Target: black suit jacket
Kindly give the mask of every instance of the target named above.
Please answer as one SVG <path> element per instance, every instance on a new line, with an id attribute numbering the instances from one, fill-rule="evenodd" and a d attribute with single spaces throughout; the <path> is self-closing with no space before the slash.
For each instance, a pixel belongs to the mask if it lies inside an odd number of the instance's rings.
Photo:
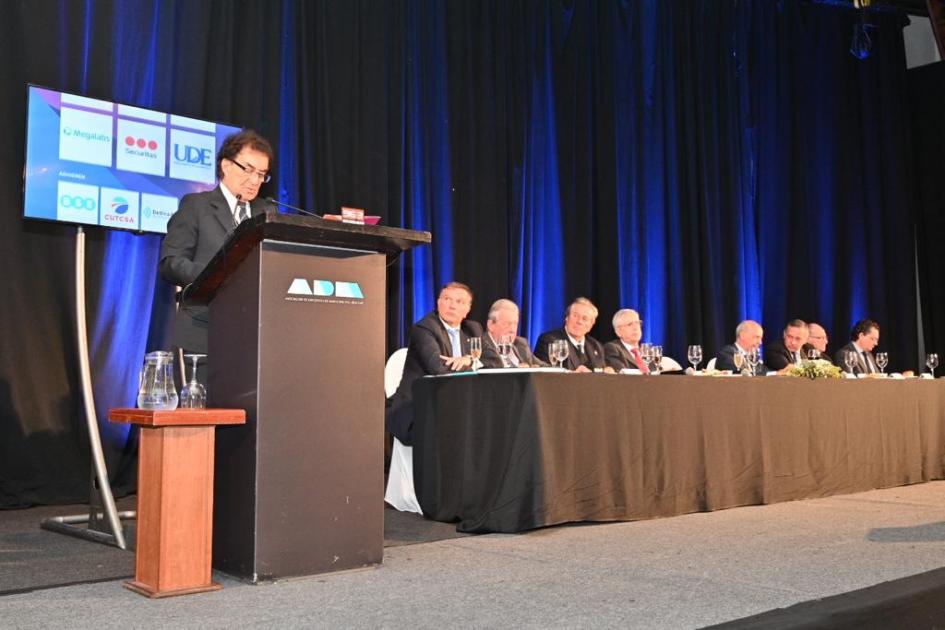
<path id="1" fill-rule="evenodd" d="M 640 369 L 630 353 L 619 338 L 604 344 L 605 360 L 605 364 L 618 372 L 623 369 Z"/>
<path id="2" fill-rule="evenodd" d="M 737 350 L 736 344 L 729 344 L 722 347 L 717 356 L 716 361 L 715 369 L 720 370 L 731 370 L 734 374 L 738 372 L 734 363 L 734 355 Z M 754 375 L 763 375 L 765 372 L 765 366 L 763 362 L 759 362 L 754 371 Z"/>
<path id="3" fill-rule="evenodd" d="M 585 336 L 584 343 L 585 358 L 582 362 L 578 355 L 577 349 L 570 341 L 563 327 L 562 328 L 542 333 L 535 346 L 535 356 L 542 360 L 550 363 L 548 355 L 548 346 L 550 342 L 562 339 L 568 340 L 569 346 L 569 352 L 564 367 L 570 370 L 576 370 L 580 365 L 584 365 L 590 369 L 601 369 L 605 367 L 603 346 L 600 342 L 588 335 Z"/>
<path id="4" fill-rule="evenodd" d="M 793 358 L 790 352 L 783 343 L 783 339 L 779 339 L 765 346 L 764 358 L 768 369 L 778 371 L 790 364 L 794 364 Z M 809 359 L 809 351 L 815 349 L 809 344 L 805 344 L 800 351 L 802 359 Z M 819 358 L 830 362 L 830 357 L 824 353 Z"/>
<path id="5" fill-rule="evenodd" d="M 411 328 L 402 378 L 397 390 L 387 403 L 386 419 L 388 431 L 398 438 L 404 445 L 412 445 L 412 429 L 413 423 L 412 392 L 413 382 L 426 375 L 448 374 L 450 370 L 445 364 L 441 356 L 452 356 L 452 347 L 449 336 L 437 313 L 434 311 L 420 320 Z M 483 336 L 482 326 L 477 322 L 467 319 L 462 322 L 460 329 L 461 352 L 465 355 L 470 353 L 469 338 Z"/>
<path id="6" fill-rule="evenodd" d="M 193 282 L 211 259 L 219 250 L 235 227 L 233 216 L 221 190 L 218 186 L 211 191 L 187 194 L 182 198 L 177 211 L 168 222 L 168 231 L 162 243 L 159 264 L 160 276 L 168 282 L 183 287 Z M 209 313 L 207 307 L 183 306 L 179 309 L 174 326 L 174 344 L 189 351 L 207 352 L 207 332 Z M 256 215 L 275 210 L 273 205 L 258 197 L 250 203 L 251 215 Z"/>
<path id="7" fill-rule="evenodd" d="M 845 361 L 846 355 L 850 353 L 858 353 L 852 340 L 835 353 L 835 364 L 840 367 L 843 371 L 848 371 Z M 871 373 L 858 359 L 852 370 L 854 374 Z M 866 352 L 863 354 L 867 355 L 867 360 L 872 362 L 873 373 L 880 372 L 872 352 Z"/>
<path id="8" fill-rule="evenodd" d="M 764 355 L 765 363 L 770 370 L 777 371 L 795 363 L 792 354 L 786 347 L 782 339 L 778 339 L 765 346 Z M 800 351 L 802 359 L 806 357 L 806 351 L 803 347 Z"/>
<path id="9" fill-rule="evenodd" d="M 523 337 L 519 336 L 515 338 L 512 350 L 519 359 L 520 365 L 524 365 L 538 367 L 547 367 L 548 364 L 534 356 L 529 346 L 528 341 Z M 483 348 L 481 360 L 483 367 L 490 368 L 500 368 L 504 367 L 496 345 L 487 331 L 482 335 L 482 346 Z"/>

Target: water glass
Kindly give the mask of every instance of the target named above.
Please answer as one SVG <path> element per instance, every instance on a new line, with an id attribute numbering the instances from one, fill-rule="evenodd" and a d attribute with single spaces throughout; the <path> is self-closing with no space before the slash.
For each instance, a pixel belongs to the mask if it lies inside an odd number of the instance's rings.
<path id="1" fill-rule="evenodd" d="M 694 371 L 698 371 L 698 366 L 701 362 L 703 357 L 702 353 L 702 349 L 701 345 L 689 345 L 688 347 L 687 356 L 689 361 L 693 366 Z"/>
<path id="2" fill-rule="evenodd" d="M 935 368 L 939 365 L 939 359 L 937 353 L 928 353 L 926 359 L 926 364 L 929 368 L 931 372 L 933 380 L 935 378 L 934 373 Z"/>
<path id="3" fill-rule="evenodd" d="M 879 367 L 882 374 L 885 374 L 885 369 L 888 364 L 889 357 L 887 352 L 878 352 L 875 356 L 875 360 L 878 367 Z"/>

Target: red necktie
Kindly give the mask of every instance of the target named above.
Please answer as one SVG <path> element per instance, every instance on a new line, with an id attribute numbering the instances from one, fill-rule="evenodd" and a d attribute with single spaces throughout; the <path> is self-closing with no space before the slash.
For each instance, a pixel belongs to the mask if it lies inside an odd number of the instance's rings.
<path id="1" fill-rule="evenodd" d="M 636 364 L 639 370 L 644 374 L 648 374 L 649 372 L 647 365 L 643 361 L 638 349 L 635 347 L 631 349 L 631 353 Z"/>

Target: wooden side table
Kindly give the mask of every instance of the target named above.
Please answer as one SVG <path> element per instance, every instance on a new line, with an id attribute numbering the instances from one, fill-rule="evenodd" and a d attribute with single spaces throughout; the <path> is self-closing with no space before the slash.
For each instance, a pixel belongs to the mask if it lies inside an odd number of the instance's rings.
<path id="1" fill-rule="evenodd" d="M 140 435 L 135 579 L 124 584 L 129 589 L 152 598 L 180 595 L 220 589 L 220 584 L 211 581 L 215 426 L 245 424 L 245 410 L 221 409 L 181 409 L 170 411 L 135 409 L 111 409 L 108 414 L 111 422 L 136 424 L 141 427 Z"/>

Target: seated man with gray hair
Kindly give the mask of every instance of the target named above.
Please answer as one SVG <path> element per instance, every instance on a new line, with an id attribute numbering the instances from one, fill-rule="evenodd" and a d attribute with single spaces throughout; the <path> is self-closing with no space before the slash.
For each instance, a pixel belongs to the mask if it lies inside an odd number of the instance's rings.
<path id="1" fill-rule="evenodd" d="M 639 344 L 642 337 L 642 320 L 634 309 L 625 308 L 617 311 L 613 317 L 612 324 L 618 339 L 609 342 L 604 345 L 606 365 L 617 371 L 625 369 L 636 369 L 645 374 L 650 371 L 639 350 Z"/>
<path id="2" fill-rule="evenodd" d="M 480 360 L 483 366 L 487 368 L 520 367 L 547 367 L 548 364 L 535 357 L 532 353 L 527 339 L 517 335 L 519 320 L 519 309 L 514 301 L 502 298 L 494 302 L 490 308 L 486 323 L 486 334 L 482 339 L 482 355 Z M 506 340 L 511 340 L 509 353 L 505 359 L 499 351 L 499 344 Z"/>

